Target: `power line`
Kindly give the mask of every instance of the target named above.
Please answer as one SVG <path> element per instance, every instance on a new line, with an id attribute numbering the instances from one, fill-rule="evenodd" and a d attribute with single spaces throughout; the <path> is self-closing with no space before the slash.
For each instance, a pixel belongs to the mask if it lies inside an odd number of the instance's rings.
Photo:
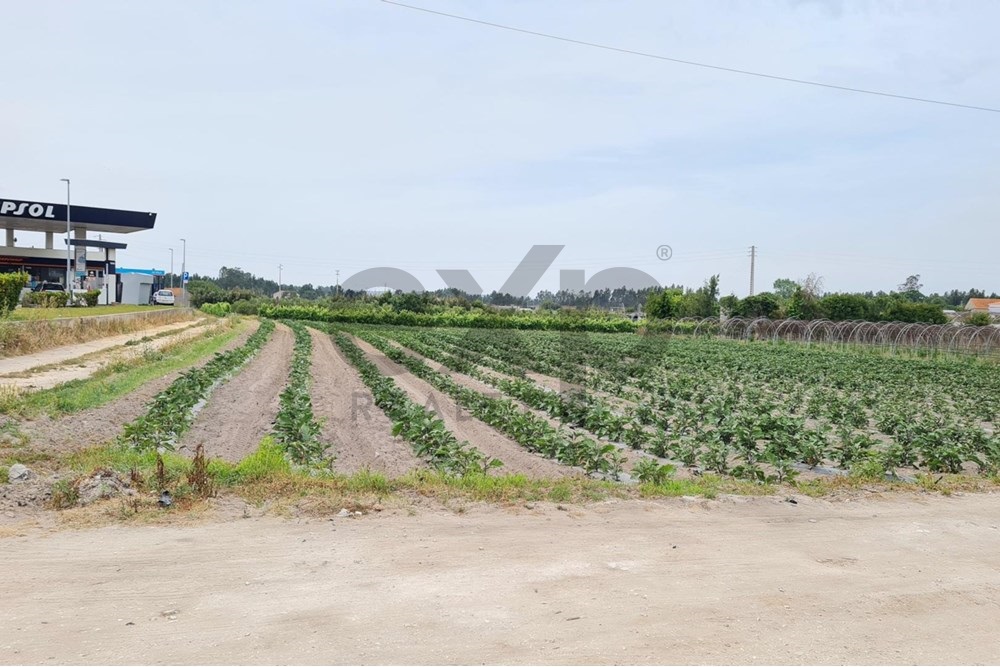
<path id="1" fill-rule="evenodd" d="M 380 0 L 385 4 L 495 28 L 568 43 L 680 64 L 742 75 L 850 92 L 924 103 L 954 107 L 987 112 L 1000 113 L 1000 109 L 904 95 L 795 78 L 746 70 L 671 57 L 554 35 L 468 17 L 406 4 L 392 0 Z"/>

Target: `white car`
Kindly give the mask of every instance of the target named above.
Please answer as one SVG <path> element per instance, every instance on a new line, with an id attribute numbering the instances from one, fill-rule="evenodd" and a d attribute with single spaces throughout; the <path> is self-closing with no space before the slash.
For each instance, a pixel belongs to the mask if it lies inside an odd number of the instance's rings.
<path id="1" fill-rule="evenodd" d="M 153 296 L 153 303 L 156 305 L 175 305 L 175 298 L 173 292 L 169 290 L 157 290 Z"/>

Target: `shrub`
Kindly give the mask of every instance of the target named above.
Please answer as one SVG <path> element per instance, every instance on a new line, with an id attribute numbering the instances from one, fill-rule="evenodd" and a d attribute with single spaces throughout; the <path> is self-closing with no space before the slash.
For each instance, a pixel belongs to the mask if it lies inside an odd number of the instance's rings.
<path id="1" fill-rule="evenodd" d="M 98 305 L 98 300 L 102 292 L 99 290 L 94 289 L 86 291 L 83 296 L 86 306 L 90 307 L 94 307 Z"/>
<path id="2" fill-rule="evenodd" d="M 204 312 L 208 314 L 220 317 L 226 317 L 231 311 L 231 305 L 226 302 L 220 302 L 218 303 L 205 303 L 201 305 L 200 309 Z"/>
<path id="3" fill-rule="evenodd" d="M 276 475 L 287 474 L 291 472 L 291 467 L 282 447 L 270 435 L 264 437 L 259 446 L 257 451 L 241 460 L 234 470 L 236 480 L 244 482 L 251 482 L 264 480 Z"/>
<path id="4" fill-rule="evenodd" d="M 983 312 L 976 312 L 971 314 L 966 318 L 965 323 L 966 325 L 975 326 L 987 326 L 992 323 L 992 319 L 989 313 Z"/>
<path id="5" fill-rule="evenodd" d="M 244 315 L 257 315 L 261 304 L 267 301 L 259 299 L 247 300 L 242 299 L 233 302 L 231 305 L 231 312 L 235 314 Z"/>
<path id="6" fill-rule="evenodd" d="M 0 316 L 4 315 L 15 309 L 19 301 L 22 289 L 28 284 L 29 275 L 23 272 L 19 271 L 17 272 L 0 274 Z"/>
<path id="7" fill-rule="evenodd" d="M 67 292 L 55 291 L 49 291 L 45 292 L 33 292 L 26 294 L 23 300 L 23 305 L 30 307 L 32 306 L 36 307 L 49 308 L 65 307 L 69 300 L 69 295 Z"/>

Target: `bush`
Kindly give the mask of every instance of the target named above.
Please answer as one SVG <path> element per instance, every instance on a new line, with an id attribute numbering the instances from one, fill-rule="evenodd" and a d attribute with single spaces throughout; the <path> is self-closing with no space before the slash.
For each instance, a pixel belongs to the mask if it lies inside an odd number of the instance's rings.
<path id="1" fill-rule="evenodd" d="M 945 324 L 948 320 L 941 307 L 930 303 L 915 303 L 904 301 L 894 301 L 881 316 L 881 320 L 912 323 Z"/>
<path id="2" fill-rule="evenodd" d="M 989 313 L 983 312 L 976 312 L 969 315 L 965 320 L 965 324 L 971 326 L 989 326 L 992 322 L 992 318 Z"/>
<path id="3" fill-rule="evenodd" d="M 416 313 L 408 311 L 396 311 L 389 305 L 362 306 L 335 310 L 314 305 L 261 304 L 259 314 L 264 317 L 278 319 L 294 319 L 334 323 L 378 324 L 408 326 L 535 330 L 605 332 L 636 332 L 638 324 L 624 317 L 587 314 L 577 315 L 565 313 L 549 314 L 516 312 L 505 314 L 474 309 L 451 308 L 431 313 Z"/>
<path id="4" fill-rule="evenodd" d="M 94 307 L 98 305 L 98 300 L 102 293 L 101 290 L 89 290 L 85 292 L 83 296 L 86 306 L 90 307 Z"/>
<path id="5" fill-rule="evenodd" d="M 29 277 L 27 273 L 19 271 L 12 273 L 6 273 L 0 274 L 0 316 L 5 315 L 16 308 L 19 301 L 22 289 L 28 284 Z"/>
<path id="6" fill-rule="evenodd" d="M 220 302 L 218 303 L 206 303 L 201 305 L 200 309 L 204 312 L 208 314 L 220 317 L 226 317 L 231 311 L 231 305 L 227 302 Z"/>
<path id="7" fill-rule="evenodd" d="M 244 315 L 258 315 L 260 306 L 268 301 L 260 299 L 246 300 L 241 299 L 233 302 L 231 305 L 231 312 L 235 314 Z"/>
<path id="8" fill-rule="evenodd" d="M 48 291 L 44 292 L 33 292 L 26 294 L 23 300 L 23 305 L 30 307 L 55 308 L 64 307 L 68 304 L 69 298 L 69 293 L 62 291 Z"/>

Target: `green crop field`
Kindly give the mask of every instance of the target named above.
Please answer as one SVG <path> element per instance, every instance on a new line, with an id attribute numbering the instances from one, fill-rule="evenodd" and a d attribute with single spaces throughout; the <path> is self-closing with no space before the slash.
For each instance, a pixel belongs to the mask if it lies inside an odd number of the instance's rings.
<path id="1" fill-rule="evenodd" d="M 478 377 L 515 403 L 532 407 L 589 436 L 618 443 L 682 465 L 757 481 L 784 481 L 807 469 L 851 471 L 872 475 L 925 472 L 996 474 L 1000 464 L 1000 438 L 994 430 L 1000 413 L 1000 368 L 991 362 L 953 358 L 925 359 L 886 356 L 866 349 L 826 349 L 786 343 L 745 342 L 702 338 L 648 338 L 634 335 L 380 327 L 354 327 L 351 331 L 405 363 L 403 348 L 445 366 L 451 372 Z M 539 385 L 526 372 L 555 378 L 563 384 L 561 393 Z"/>

